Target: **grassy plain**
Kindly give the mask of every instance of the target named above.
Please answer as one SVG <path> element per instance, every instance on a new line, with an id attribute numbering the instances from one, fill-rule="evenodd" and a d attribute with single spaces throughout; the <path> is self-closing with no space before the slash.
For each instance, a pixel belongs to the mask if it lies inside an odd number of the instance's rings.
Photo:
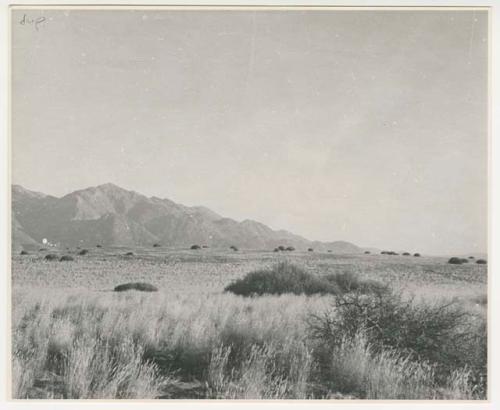
<path id="1" fill-rule="evenodd" d="M 94 248 L 85 255 L 78 255 L 79 250 L 67 250 L 58 254 L 71 254 L 76 260 L 64 262 L 44 260 L 44 255 L 54 250 L 31 252 L 27 255 L 14 255 L 12 261 L 13 398 L 362 398 L 445 399 L 484 398 L 484 394 L 471 384 L 467 368 L 459 368 L 438 384 L 434 380 L 432 363 L 409 362 L 407 357 L 396 351 L 373 352 L 369 342 L 362 334 L 351 340 L 345 340 L 328 359 L 328 374 L 322 370 L 324 360 L 316 357 L 317 346 L 310 336 L 308 321 L 311 315 L 321 315 L 331 308 L 335 296 L 274 295 L 246 298 L 222 292 L 228 284 L 254 270 L 272 267 L 276 262 L 287 261 L 319 276 L 338 273 L 351 272 L 362 278 L 381 281 L 419 302 L 434 303 L 453 300 L 481 321 L 486 319 L 487 266 L 474 264 L 448 265 L 447 258 L 379 255 L 338 255 L 314 252 L 289 252 L 283 253 L 208 249 L 192 250 L 157 248 Z M 132 292 L 116 293 L 111 290 L 116 286 L 128 282 L 148 282 L 159 288 L 157 293 Z"/>

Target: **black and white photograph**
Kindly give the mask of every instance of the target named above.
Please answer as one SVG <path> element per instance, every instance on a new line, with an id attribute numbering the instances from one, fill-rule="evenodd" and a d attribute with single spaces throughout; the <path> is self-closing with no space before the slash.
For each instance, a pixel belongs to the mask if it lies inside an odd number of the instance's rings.
<path id="1" fill-rule="evenodd" d="M 11 399 L 18 400 L 269 400 L 351 401 L 394 400 L 485 401 L 489 398 L 488 342 L 490 43 L 490 9 L 486 7 L 433 7 L 111 6 L 36 6 L 12 6 L 9 10 L 10 119 L 9 238 L 9 387 Z"/>

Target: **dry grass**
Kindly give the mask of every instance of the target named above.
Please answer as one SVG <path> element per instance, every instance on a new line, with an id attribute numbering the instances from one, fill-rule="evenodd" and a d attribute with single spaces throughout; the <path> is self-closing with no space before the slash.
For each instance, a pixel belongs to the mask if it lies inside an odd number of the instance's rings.
<path id="1" fill-rule="evenodd" d="M 13 257 L 13 397 L 20 398 L 278 398 L 315 398 L 342 397 L 375 398 L 478 398 L 471 389 L 467 369 L 456 369 L 445 383 L 433 384 L 433 364 L 416 363 L 395 351 L 374 352 L 362 335 L 344 342 L 327 360 L 332 371 L 328 380 L 319 378 L 321 364 L 314 357 L 315 346 L 308 333 L 307 317 L 328 310 L 334 296 L 281 295 L 245 298 L 221 292 L 225 286 L 253 270 L 265 269 L 280 261 L 293 262 L 308 272 L 322 276 L 352 272 L 362 279 L 388 281 L 408 294 L 416 294 L 416 299 L 458 298 L 473 313 L 485 314 L 486 267 L 474 264 L 454 266 L 446 264 L 446 258 L 408 258 L 393 256 L 344 256 L 307 252 L 288 253 L 204 250 L 200 251 L 172 250 L 163 248 L 135 249 L 133 259 L 122 256 L 129 250 L 99 248 L 81 258 L 74 252 L 75 262 L 64 264 L 43 261 L 44 253 Z M 140 292 L 113 293 L 111 289 L 123 282 L 148 282 L 159 288 L 158 292 L 144 294 Z"/>

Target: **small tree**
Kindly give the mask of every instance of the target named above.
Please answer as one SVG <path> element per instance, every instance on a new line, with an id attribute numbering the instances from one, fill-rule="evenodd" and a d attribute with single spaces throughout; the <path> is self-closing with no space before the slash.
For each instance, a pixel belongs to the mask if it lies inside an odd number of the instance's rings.
<path id="1" fill-rule="evenodd" d="M 416 253 L 415 252 L 414 257 L 419 257 L 422 255 L 420 253 Z"/>
<path id="2" fill-rule="evenodd" d="M 286 251 L 293 251 L 296 249 L 292 246 L 288 246 L 286 249 Z"/>
<path id="3" fill-rule="evenodd" d="M 483 259 L 478 259 L 476 262 L 476 264 L 487 264 L 487 261 Z"/>
<path id="4" fill-rule="evenodd" d="M 193 250 L 197 250 L 201 249 L 201 246 L 199 245 L 192 245 L 190 249 Z"/>

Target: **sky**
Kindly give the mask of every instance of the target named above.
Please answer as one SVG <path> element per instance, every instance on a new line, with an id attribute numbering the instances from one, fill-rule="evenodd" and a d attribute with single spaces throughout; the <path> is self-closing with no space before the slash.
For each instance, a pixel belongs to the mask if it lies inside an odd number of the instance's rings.
<path id="1" fill-rule="evenodd" d="M 109 182 L 147 195 L 167 198 L 186 205 L 203 205 L 228 218 L 258 220 L 275 229 L 285 229 L 317 241 L 347 240 L 361 246 L 432 254 L 475 253 L 487 251 L 488 95 L 488 15 L 481 10 L 376 10 L 238 10 L 15 10 L 12 17 L 12 119 L 11 124 L 12 182 L 37 191 L 58 196 L 80 189 Z"/>

